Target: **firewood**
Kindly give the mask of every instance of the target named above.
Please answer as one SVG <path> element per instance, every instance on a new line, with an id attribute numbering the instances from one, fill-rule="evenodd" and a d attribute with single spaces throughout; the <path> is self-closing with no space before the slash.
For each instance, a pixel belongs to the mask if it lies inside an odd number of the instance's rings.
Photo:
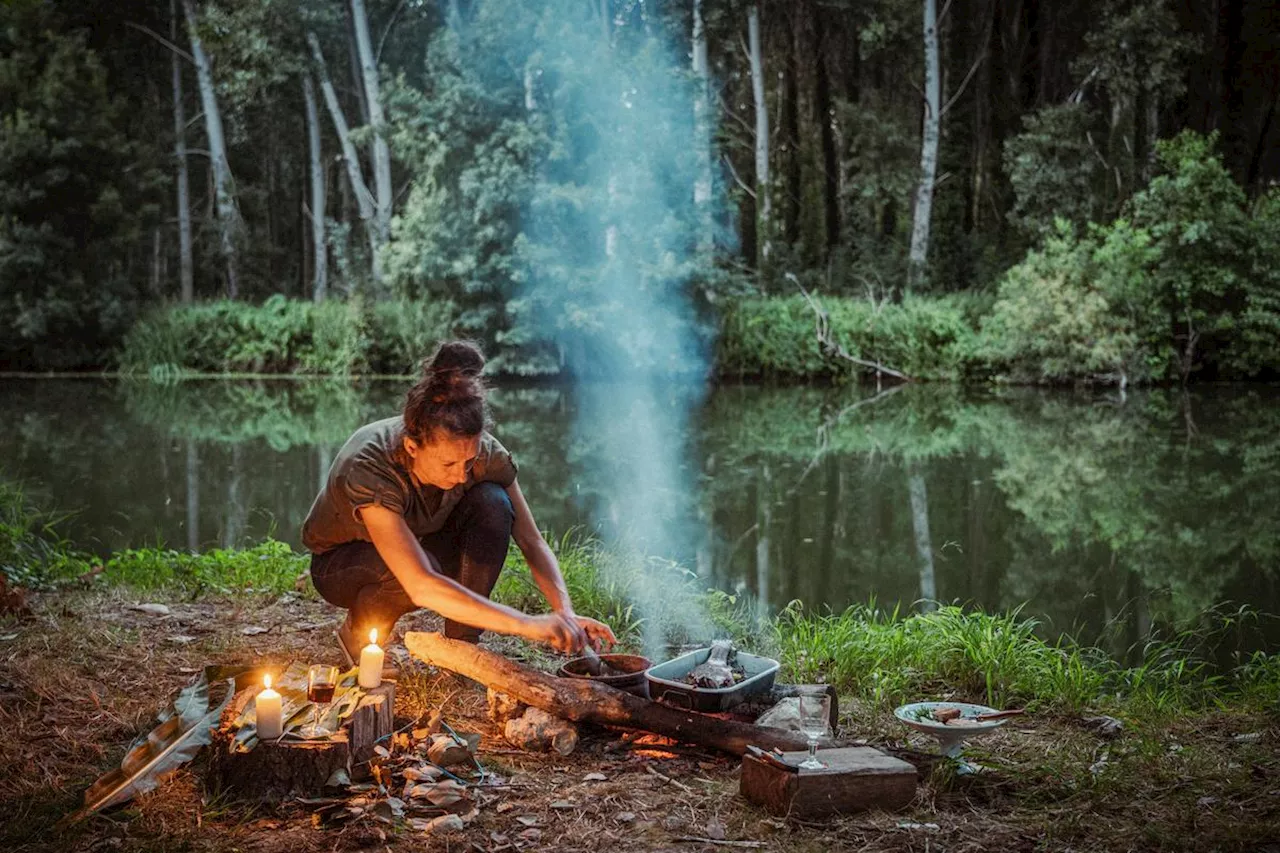
<path id="1" fill-rule="evenodd" d="M 412 655 L 433 665 L 461 674 L 531 706 L 568 720 L 646 731 L 741 756 L 749 743 L 769 749 L 800 750 L 806 748 L 807 741 L 802 735 L 704 715 L 659 704 L 586 679 L 560 678 L 530 668 L 472 644 L 448 639 L 437 633 L 408 632 L 403 640 Z"/>

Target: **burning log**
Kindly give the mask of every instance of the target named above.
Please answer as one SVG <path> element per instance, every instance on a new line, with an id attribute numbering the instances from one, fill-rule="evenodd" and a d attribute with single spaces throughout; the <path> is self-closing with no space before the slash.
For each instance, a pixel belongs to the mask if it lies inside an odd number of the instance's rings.
<path id="1" fill-rule="evenodd" d="M 403 640 L 412 655 L 433 665 L 463 675 L 530 706 L 569 720 L 651 732 L 739 756 L 744 754 L 749 744 L 766 749 L 799 750 L 807 748 L 807 739 L 802 735 L 677 709 L 657 703 L 584 679 L 560 678 L 538 671 L 468 643 L 448 639 L 437 633 L 407 632 Z"/>

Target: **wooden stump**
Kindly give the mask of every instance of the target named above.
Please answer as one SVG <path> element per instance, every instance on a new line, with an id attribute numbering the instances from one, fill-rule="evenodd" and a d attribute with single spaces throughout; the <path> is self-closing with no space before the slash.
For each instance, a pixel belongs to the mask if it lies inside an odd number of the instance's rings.
<path id="1" fill-rule="evenodd" d="M 875 808 L 891 811 L 905 807 L 915 796 L 917 773 L 912 765 L 870 747 L 847 747 L 820 751 L 818 758 L 828 766 L 819 770 L 788 770 L 749 754 L 744 756 L 741 771 L 740 791 L 745 798 L 775 815 L 812 819 L 838 814 L 848 814 Z M 791 765 L 797 765 L 807 757 L 807 751 L 785 752 L 781 759 Z"/>
<path id="2" fill-rule="evenodd" d="M 338 732 L 323 741 L 284 740 L 277 742 L 258 742 L 249 752 L 234 752 L 231 748 L 235 731 L 225 725 L 216 733 L 212 746 L 210 767 L 211 777 L 218 786 L 240 799 L 274 802 L 293 796 L 316 796 L 326 787 L 358 780 L 369 775 L 368 764 L 378 740 L 393 732 L 394 683 L 384 682 L 381 686 L 367 692 L 360 700 L 351 715 L 343 721 Z M 242 708 L 258 691 L 255 687 L 233 701 L 232 708 Z"/>

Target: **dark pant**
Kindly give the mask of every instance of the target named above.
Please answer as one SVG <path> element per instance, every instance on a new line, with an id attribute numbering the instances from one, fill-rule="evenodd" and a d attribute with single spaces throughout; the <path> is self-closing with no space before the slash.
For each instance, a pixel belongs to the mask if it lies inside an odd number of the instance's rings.
<path id="1" fill-rule="evenodd" d="M 469 489 L 438 532 L 419 538 L 432 568 L 487 598 L 496 583 L 507 554 L 514 516 L 512 504 L 504 489 L 496 483 L 482 482 Z M 314 586 L 326 601 L 349 610 L 344 629 L 363 645 L 370 629 L 377 628 L 380 638 L 389 639 L 397 619 L 417 608 L 371 542 L 355 541 L 311 557 L 311 575 Z M 448 637 L 477 643 L 482 630 L 446 618 L 444 633 Z"/>

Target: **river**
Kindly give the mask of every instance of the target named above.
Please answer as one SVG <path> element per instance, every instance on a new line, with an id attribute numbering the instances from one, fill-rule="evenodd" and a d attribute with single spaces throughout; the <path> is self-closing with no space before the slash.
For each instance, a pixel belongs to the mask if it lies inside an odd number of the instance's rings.
<path id="1" fill-rule="evenodd" d="M 676 558 L 708 586 L 745 596 L 768 613 L 794 600 L 835 609 L 872 599 L 886 608 L 958 602 L 1033 616 L 1047 636 L 1071 635 L 1126 657 L 1149 634 L 1214 624 L 1209 615 L 1247 606 L 1259 613 L 1227 639 L 1232 652 L 1280 645 L 1280 388 L 1235 386 L 1131 393 L 1081 393 L 915 386 L 880 394 L 861 388 L 720 386 L 695 405 L 680 449 L 687 490 L 671 499 L 672 523 L 686 533 Z M 37 504 L 69 514 L 61 529 L 79 546 L 99 551 L 158 544 L 185 549 L 235 546 L 270 535 L 297 545 L 299 527 L 336 450 L 357 425 L 395 413 L 405 383 L 386 380 L 362 382 L 196 380 L 160 387 L 144 380 L 0 380 L 11 426 L 0 435 L 0 473 L 21 483 Z M 498 387 L 492 395 L 496 434 L 520 463 L 520 481 L 540 526 L 560 534 L 574 527 L 609 538 L 625 520 L 608 459 L 572 428 L 576 395 L 560 387 Z"/>

